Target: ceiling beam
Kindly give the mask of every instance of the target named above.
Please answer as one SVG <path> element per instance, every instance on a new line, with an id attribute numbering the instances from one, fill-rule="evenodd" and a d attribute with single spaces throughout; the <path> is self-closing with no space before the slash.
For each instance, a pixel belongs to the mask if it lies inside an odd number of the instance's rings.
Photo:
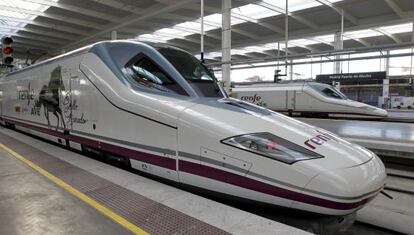
<path id="1" fill-rule="evenodd" d="M 310 52 L 317 52 L 317 50 L 316 50 L 310 46 L 308 45 L 302 45 L 295 43 L 289 42 L 289 44 L 294 46 L 295 47 L 303 48 L 309 51 Z"/>
<path id="2" fill-rule="evenodd" d="M 360 38 L 355 38 L 347 37 L 350 38 L 350 39 L 355 41 L 366 47 L 372 46 L 373 45 L 364 39 Z"/>
<path id="3" fill-rule="evenodd" d="M 21 44 L 17 43 L 18 44 L 13 46 L 14 51 L 13 54 L 15 57 L 15 52 L 17 51 L 22 52 L 26 52 L 32 50 L 32 51 L 34 50 L 39 51 L 46 52 L 48 51 L 42 48 L 29 47 L 25 44 Z"/>
<path id="4" fill-rule="evenodd" d="M 401 18 L 404 18 L 404 13 L 400 6 L 393 0 L 384 0 L 386 3 L 394 12 L 395 13 Z"/>
<path id="5" fill-rule="evenodd" d="M 231 15 L 233 17 L 239 19 L 256 24 L 257 24 L 272 31 L 277 33 L 284 34 L 284 30 L 278 27 L 273 25 L 266 22 L 262 22 L 261 19 L 255 19 L 239 14 L 232 12 Z"/>
<path id="6" fill-rule="evenodd" d="M 309 40 L 310 40 L 324 44 L 329 46 L 333 48 L 335 47 L 334 43 L 327 42 L 323 40 L 320 40 L 316 38 L 309 38 Z"/>
<path id="7" fill-rule="evenodd" d="M 404 19 L 394 19 L 390 20 L 388 16 L 380 16 L 363 19 L 360 19 L 360 25 L 346 27 L 344 31 L 354 31 L 366 29 L 370 29 L 378 27 L 378 22 L 385 26 L 394 25 L 410 22 L 413 17 L 414 19 L 414 11 L 410 13 L 407 12 Z M 333 34 L 337 32 L 337 24 L 323 26 L 320 30 L 316 32 L 312 30 L 308 29 L 299 30 L 290 32 L 290 37 L 292 40 L 296 39 L 311 38 L 324 35 Z M 282 41 L 285 39 L 282 36 L 276 37 L 273 35 L 265 36 L 260 38 L 262 39 L 256 41 L 246 40 L 237 43 L 233 43 L 232 48 L 238 49 L 239 48 L 243 48 L 249 46 L 266 44 L 267 43 L 273 43 L 278 41 Z M 364 39 L 358 39 L 350 38 L 360 43 L 365 46 L 369 46 L 372 45 Z M 219 50 L 219 44 L 216 48 L 207 50 L 206 53 L 215 51 Z"/>
<path id="8" fill-rule="evenodd" d="M 45 43 L 36 42 L 32 40 L 25 39 L 19 38 L 14 38 L 14 40 L 13 44 L 24 46 L 28 46 L 26 47 L 36 49 L 50 50 L 50 45 Z"/>
<path id="9" fill-rule="evenodd" d="M 262 19 L 256 19 L 240 14 L 233 12 L 231 12 L 231 17 L 256 24 L 257 24 L 272 31 L 280 34 L 284 34 L 284 29 L 278 27 L 274 25 L 262 21 Z M 213 7 L 206 6 L 204 7 L 205 11 L 209 11 L 211 13 L 220 13 L 221 11 L 221 9 Z M 199 2 L 198 3 L 197 1 L 198 5 L 190 5 L 186 6 L 187 9 L 196 10 L 200 9 Z"/>
<path id="10" fill-rule="evenodd" d="M 116 9 L 122 10 L 133 13 L 138 13 L 138 14 L 142 13 L 142 11 L 143 9 L 130 4 L 127 4 L 119 1 L 109 0 L 89 0 L 91 1 L 105 5 Z"/>
<path id="11" fill-rule="evenodd" d="M 344 38 L 348 38 L 349 39 L 357 42 L 366 47 L 372 46 L 373 45 L 364 39 L 360 38 L 356 38 L 346 35 L 344 35 Z"/>
<path id="12" fill-rule="evenodd" d="M 100 24 L 92 23 L 88 21 L 77 19 L 71 17 L 67 17 L 55 14 L 43 12 L 41 11 L 29 10 L 16 7 L 6 6 L 2 5 L 1 8 L 2 10 L 15 12 L 36 16 L 40 16 L 51 19 L 65 22 L 82 26 L 92 28 L 99 28 L 103 27 Z"/>
<path id="13" fill-rule="evenodd" d="M 397 37 L 396 35 L 386 32 L 386 31 L 379 28 L 374 28 L 376 29 L 372 29 L 388 37 L 394 41 L 396 43 L 402 43 L 402 40 Z"/>
<path id="14" fill-rule="evenodd" d="M 20 31 L 23 31 L 35 34 L 47 36 L 54 38 L 58 38 L 59 40 L 63 40 L 67 41 L 69 40 L 68 37 L 70 37 L 69 35 L 55 32 L 42 30 L 38 29 L 33 29 L 25 27 L 15 26 L 0 24 L 0 28 L 7 29 L 12 29 Z"/>
<path id="15" fill-rule="evenodd" d="M 357 25 L 359 24 L 359 20 L 358 19 L 347 12 L 339 7 L 338 7 L 330 2 L 326 0 L 314 0 L 324 5 L 329 7 L 335 11 L 340 15 L 344 14 L 344 18 L 350 22 L 355 25 Z"/>
<path id="16" fill-rule="evenodd" d="M 156 33 L 155 34 L 155 35 L 168 37 L 172 37 L 177 40 L 181 40 L 187 42 L 193 43 L 199 45 L 200 45 L 200 40 L 193 39 L 184 37 L 178 37 L 175 35 L 168 34 L 164 33 L 160 33 L 158 32 Z M 210 47 L 214 47 L 216 45 L 211 43 L 205 42 L 204 41 L 205 45 L 206 45 Z"/>
<path id="17" fill-rule="evenodd" d="M 180 3 L 174 4 L 166 6 L 154 5 L 146 9 L 141 10 L 147 12 L 139 16 L 135 15 L 130 15 L 122 18 L 120 23 L 112 23 L 104 27 L 104 29 L 92 33 L 88 36 L 80 38 L 77 42 L 71 43 L 64 47 L 63 49 L 68 49 L 76 46 L 87 41 L 105 33 L 108 33 L 114 30 L 125 27 L 140 21 L 146 20 L 152 17 L 169 12 L 173 11 L 180 8 L 184 5 L 189 4 L 192 0 L 182 0 Z"/>
<path id="18" fill-rule="evenodd" d="M 50 45 L 50 47 L 56 47 L 65 43 L 65 41 L 58 40 L 54 39 L 52 39 L 49 37 L 34 35 L 27 35 L 22 33 L 22 32 L 19 31 L 15 33 L 12 36 L 16 37 L 25 38 L 28 40 L 33 40 L 45 43 Z"/>
<path id="19" fill-rule="evenodd" d="M 57 41 L 52 41 L 51 39 L 39 36 L 30 35 L 30 36 L 22 34 L 19 32 L 15 32 L 17 33 L 12 33 L 6 34 L 13 37 L 14 42 L 19 41 L 24 41 L 27 43 L 38 45 L 44 46 L 50 49 L 53 49 L 57 47 L 63 43 L 58 44 Z"/>
<path id="20" fill-rule="evenodd" d="M 91 0 L 108 6 L 127 11 L 132 13 L 137 14 L 144 12 L 144 10 L 140 8 L 134 7 L 133 5 L 127 4 L 122 3 L 110 0 Z M 199 19 L 197 18 L 174 14 L 166 12 L 163 14 L 159 14 L 153 17 L 158 18 L 181 21 L 196 21 Z M 233 31 L 237 33 L 252 39 L 257 40 L 258 38 L 257 36 L 244 30 L 237 29 Z M 205 31 L 205 36 L 213 38 L 221 41 L 221 35 L 216 35 L 210 31 Z M 219 28 L 222 26 L 211 22 L 205 21 L 204 24 L 212 26 Z M 194 9 L 194 5 L 188 4 L 183 4 L 187 8 Z M 165 24 L 162 28 L 168 27 Z M 273 26 L 273 31 L 277 27 Z M 215 10 L 221 11 L 219 8 Z M 201 34 L 198 31 L 197 34 Z"/>
<path id="21" fill-rule="evenodd" d="M 86 8 L 76 6 L 64 3 L 58 2 L 54 2 L 46 0 L 24 0 L 24 1 L 38 4 L 46 6 L 49 6 L 61 9 L 72 12 L 78 13 L 83 15 L 92 17 L 97 18 L 103 20 L 114 22 L 118 22 L 120 19 L 119 17 L 108 15 L 110 14 L 100 12 Z"/>
<path id="22" fill-rule="evenodd" d="M 276 54 L 269 51 L 254 51 L 254 53 L 257 53 L 269 56 L 275 56 Z M 252 52 L 253 54 L 253 51 Z"/>
<path id="23" fill-rule="evenodd" d="M 319 26 L 308 19 L 306 19 L 303 17 L 299 15 L 292 12 L 288 11 L 288 15 L 299 22 L 311 28 L 316 30 L 319 29 Z M 285 14 L 286 13 L 286 9 L 284 9 L 269 3 L 267 2 L 259 1 L 252 4 L 255 4 L 273 11 L 277 12 L 281 14 Z M 242 0 L 245 1 L 247 0 Z"/>
<path id="24" fill-rule="evenodd" d="M 4 19 L 8 21 L 24 23 L 32 25 L 34 25 L 48 29 L 57 30 L 74 34 L 83 35 L 85 35 L 89 32 L 82 30 L 76 29 L 71 27 L 63 26 L 56 24 L 40 22 L 35 20 L 30 20 L 13 17 L 5 16 L 0 15 L 0 19 Z"/>

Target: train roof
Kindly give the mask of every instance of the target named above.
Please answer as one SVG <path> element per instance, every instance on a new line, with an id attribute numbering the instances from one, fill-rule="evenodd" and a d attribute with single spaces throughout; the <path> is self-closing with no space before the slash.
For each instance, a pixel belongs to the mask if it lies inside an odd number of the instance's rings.
<path id="1" fill-rule="evenodd" d="M 271 81 L 267 82 L 258 82 L 232 83 L 232 87 L 237 88 L 256 87 L 296 87 L 294 86 L 300 87 L 310 82 L 316 82 L 313 80 L 309 80 L 303 81 L 305 80 L 302 80 L 298 81 L 284 81 L 276 82 L 276 83 Z"/>
<path id="2" fill-rule="evenodd" d="M 102 41 L 92 44 L 83 47 L 63 54 L 56 56 L 35 64 L 26 67 L 6 74 L 1 77 L 5 77 L 20 73 L 28 70 L 48 64 L 54 62 L 74 56 L 79 55 L 90 52 L 94 53 L 98 51 L 98 48 L 108 48 L 115 43 L 116 44 L 134 44 L 139 45 L 150 46 L 156 48 L 168 47 L 183 51 L 182 49 L 171 46 L 167 44 L 161 43 L 151 43 L 143 42 L 136 40 L 109 40 L 107 41 Z"/>

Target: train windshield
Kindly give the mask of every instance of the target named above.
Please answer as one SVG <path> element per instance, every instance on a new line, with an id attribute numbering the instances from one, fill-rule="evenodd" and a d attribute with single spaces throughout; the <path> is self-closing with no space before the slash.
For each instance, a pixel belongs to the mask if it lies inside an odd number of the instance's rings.
<path id="1" fill-rule="evenodd" d="M 336 89 L 332 86 L 326 84 L 316 83 L 309 83 L 310 86 L 317 91 L 325 96 L 329 97 L 330 98 L 341 99 L 345 100 L 348 99 L 345 95 Z"/>
<path id="2" fill-rule="evenodd" d="M 207 97 L 224 97 L 222 92 L 217 84 L 217 80 L 212 72 L 209 71 L 200 61 L 190 54 L 184 51 L 176 49 L 165 47 L 161 47 L 157 49 L 175 68 L 189 83 L 200 96 Z"/>

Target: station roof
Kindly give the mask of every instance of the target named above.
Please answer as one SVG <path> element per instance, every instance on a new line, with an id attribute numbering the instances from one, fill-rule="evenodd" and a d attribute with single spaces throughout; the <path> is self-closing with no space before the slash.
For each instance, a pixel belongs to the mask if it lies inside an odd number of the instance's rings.
<path id="1" fill-rule="evenodd" d="M 1 0 L 0 5 L 0 35 L 13 35 L 16 53 L 22 57 L 26 54 L 43 54 L 55 55 L 98 41 L 111 39 L 111 31 L 117 30 L 119 39 L 137 39 L 142 41 L 163 42 L 185 49 L 197 55 L 200 49 L 200 1 L 188 0 L 141 0 L 137 1 L 125 0 Z M 341 25 L 340 13 L 344 10 L 344 48 L 348 49 L 380 45 L 412 43 L 414 8 L 414 1 L 410 0 L 289 0 L 289 40 L 288 49 L 290 54 L 312 53 L 332 50 L 334 46 L 334 33 L 340 31 Z M 236 59 L 268 57 L 276 55 L 278 46 L 282 54 L 284 50 L 284 26 L 285 0 L 232 0 L 232 58 Z M 212 61 L 220 60 L 221 52 L 221 0 L 205 0 L 205 44 L 206 58 Z"/>

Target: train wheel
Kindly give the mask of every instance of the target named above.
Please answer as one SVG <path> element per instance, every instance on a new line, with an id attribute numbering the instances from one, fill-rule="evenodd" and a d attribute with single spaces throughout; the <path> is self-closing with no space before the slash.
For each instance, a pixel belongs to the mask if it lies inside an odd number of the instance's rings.
<path id="1" fill-rule="evenodd" d="M 8 128 L 13 129 L 11 130 L 15 130 L 15 125 L 11 123 L 5 122 L 5 126 Z"/>
<path id="2" fill-rule="evenodd" d="M 401 109 L 401 106 L 397 106 L 397 109 Z"/>
<path id="3" fill-rule="evenodd" d="M 105 157 L 104 152 L 98 149 L 93 148 L 85 145 L 81 145 L 81 149 L 84 154 L 97 160 L 101 161 L 105 161 Z"/>
<path id="4" fill-rule="evenodd" d="M 408 106 L 407 109 L 412 109 L 412 107 L 410 106 Z"/>
<path id="5" fill-rule="evenodd" d="M 129 158 L 122 156 L 106 152 L 105 154 L 104 152 L 105 158 L 105 162 L 106 162 L 112 165 L 126 169 L 127 169 L 131 168 L 131 164 Z"/>

